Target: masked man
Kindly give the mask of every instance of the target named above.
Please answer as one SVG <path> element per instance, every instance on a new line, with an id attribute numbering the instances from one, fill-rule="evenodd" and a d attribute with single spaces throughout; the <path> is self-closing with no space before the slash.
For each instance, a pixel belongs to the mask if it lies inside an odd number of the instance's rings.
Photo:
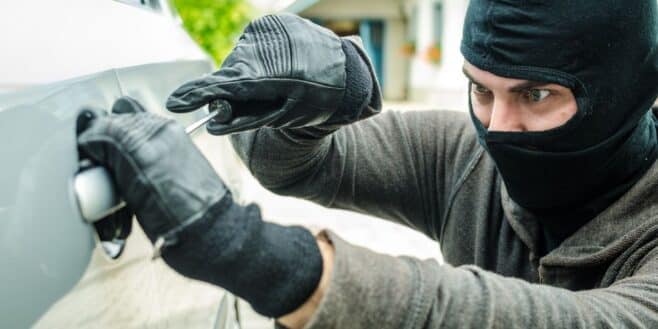
<path id="1" fill-rule="evenodd" d="M 438 241 L 448 266 L 412 258 L 381 255 L 346 243 L 330 231 L 315 237 L 300 227 L 285 227 L 263 222 L 256 207 L 235 205 L 224 185 L 176 124 L 143 112 L 138 104 L 124 100 L 132 113 L 94 119 L 79 137 L 81 150 L 111 169 L 126 200 L 152 241 L 157 241 L 165 261 L 181 274 L 221 286 L 250 302 L 259 313 L 279 319 L 281 325 L 298 328 L 658 328 L 658 149 L 656 117 L 649 111 L 658 94 L 658 12 L 656 0 L 614 1 L 470 0 L 461 50 L 465 58 L 464 72 L 470 79 L 470 112 L 381 112 L 380 92 L 368 59 L 355 40 L 345 39 L 294 15 L 266 16 L 251 23 L 219 71 L 181 86 L 169 99 L 168 108 L 175 112 L 191 111 L 216 99 L 227 99 L 233 106 L 233 120 L 208 124 L 210 134 L 231 134 L 234 146 L 252 173 L 269 190 L 310 200 L 325 206 L 367 213 L 411 227 Z"/>

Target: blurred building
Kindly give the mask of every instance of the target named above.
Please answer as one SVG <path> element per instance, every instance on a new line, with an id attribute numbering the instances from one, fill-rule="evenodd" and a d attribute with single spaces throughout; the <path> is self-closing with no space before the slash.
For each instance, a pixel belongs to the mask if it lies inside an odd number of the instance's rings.
<path id="1" fill-rule="evenodd" d="M 329 28 L 340 35 L 358 34 L 362 37 L 366 49 L 374 63 L 386 100 L 393 101 L 407 100 L 432 103 L 441 108 L 463 109 L 466 101 L 467 83 L 461 72 L 463 61 L 459 48 L 467 0 L 279 0 L 260 0 L 267 2 L 270 10 L 292 12 L 308 18 Z"/>

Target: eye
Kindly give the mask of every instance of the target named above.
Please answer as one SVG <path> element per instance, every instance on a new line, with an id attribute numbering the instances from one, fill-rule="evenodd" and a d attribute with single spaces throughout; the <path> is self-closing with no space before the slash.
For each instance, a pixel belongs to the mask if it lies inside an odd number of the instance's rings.
<path id="1" fill-rule="evenodd" d="M 481 95 L 489 94 L 490 92 L 488 89 L 480 85 L 473 83 L 472 84 L 472 89 L 474 93 Z"/>
<path id="2" fill-rule="evenodd" d="M 523 96 L 527 101 L 537 103 L 542 101 L 547 98 L 551 94 L 550 90 L 542 89 L 530 89 L 528 90 L 523 92 Z"/>

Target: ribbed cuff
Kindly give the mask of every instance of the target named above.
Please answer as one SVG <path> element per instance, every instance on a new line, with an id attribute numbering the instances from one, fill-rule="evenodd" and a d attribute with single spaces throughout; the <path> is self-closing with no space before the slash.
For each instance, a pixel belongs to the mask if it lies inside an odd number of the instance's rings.
<path id="1" fill-rule="evenodd" d="M 262 221 L 259 209 L 256 205 L 243 206 L 233 203 L 231 196 L 227 195 L 224 199 L 211 208 L 202 219 L 180 233 L 179 243 L 163 250 L 163 259 L 174 269 L 185 276 L 219 286 L 250 303 L 256 312 L 269 317 L 278 317 L 288 314 L 300 307 L 313 294 L 321 278 L 323 267 L 321 254 L 314 236 L 305 228 L 283 226 Z"/>
<path id="2" fill-rule="evenodd" d="M 345 39 L 341 39 L 342 47 L 345 54 L 346 76 L 346 88 L 344 96 L 337 111 L 328 122 L 332 122 L 336 121 L 346 123 L 354 122 L 361 118 L 362 112 L 368 105 L 370 101 L 374 85 L 373 76 L 367 63 L 360 55 L 356 47 L 352 42 Z"/>

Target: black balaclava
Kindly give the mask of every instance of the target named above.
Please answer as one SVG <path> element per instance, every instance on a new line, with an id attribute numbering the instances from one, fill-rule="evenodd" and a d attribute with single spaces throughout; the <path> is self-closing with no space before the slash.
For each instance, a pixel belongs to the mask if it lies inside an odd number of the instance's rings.
<path id="1" fill-rule="evenodd" d="M 658 154 L 655 117 L 649 111 L 658 94 L 658 13 L 656 0 L 621 1 L 617 0 L 471 0 L 467 12 L 461 49 L 465 59 L 476 67 L 502 77 L 554 83 L 570 88 L 576 98 L 578 110 L 574 117 L 558 128 L 540 132 L 489 132 L 474 115 L 471 105 L 471 116 L 478 132 L 480 142 L 493 159 L 512 199 L 539 219 L 545 231 L 546 252 L 550 250 L 614 202 L 636 182 L 654 162 Z"/>

